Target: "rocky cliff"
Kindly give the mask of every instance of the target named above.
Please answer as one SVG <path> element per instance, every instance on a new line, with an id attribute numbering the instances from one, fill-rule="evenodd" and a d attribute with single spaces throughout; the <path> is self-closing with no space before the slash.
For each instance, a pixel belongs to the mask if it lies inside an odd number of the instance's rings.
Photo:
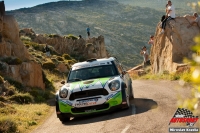
<path id="1" fill-rule="evenodd" d="M 44 34 L 35 34 L 35 32 L 31 29 L 23 29 L 21 30 L 20 31 L 20 36 L 27 36 L 31 38 L 31 40 L 37 43 L 42 44 L 47 44 L 53 46 L 56 51 L 61 54 L 65 54 L 66 53 L 71 55 L 78 56 L 85 59 L 96 58 L 101 58 L 108 57 L 109 55 L 107 51 L 105 46 L 104 37 L 102 36 L 97 37 L 99 38 L 93 38 L 86 40 L 82 38 L 80 38 L 80 39 L 71 35 L 71 36 L 50 35 Z"/>
<path id="2" fill-rule="evenodd" d="M 43 89 L 45 88 L 43 81 L 42 73 L 42 69 L 40 65 L 33 61 L 31 55 L 30 55 L 22 42 L 19 37 L 19 30 L 18 25 L 14 17 L 10 15 L 2 15 L 0 19 L 0 37 L 1 35 L 0 42 L 0 55 L 1 61 L 5 61 L 7 58 L 7 62 L 1 62 L 1 68 L 5 70 L 0 74 L 4 74 L 4 76 L 9 77 L 25 85 L 35 87 L 39 87 Z M 12 58 L 18 59 L 17 63 L 9 63 Z"/>
<path id="3" fill-rule="evenodd" d="M 156 28 L 154 45 L 151 47 L 150 58 L 151 60 L 153 73 L 162 73 L 163 71 L 174 72 L 178 71 L 184 67 L 188 67 L 186 66 L 188 65 L 183 63 L 183 58 L 186 57 L 190 58 L 192 56 L 191 47 L 195 44 L 193 40 L 193 38 L 199 34 L 200 33 L 200 29 L 197 25 L 193 25 L 191 28 L 187 28 L 187 27 L 193 20 L 192 16 L 187 15 L 183 17 L 177 17 L 173 20 L 168 21 L 165 31 L 165 33 L 160 35 L 158 34 L 162 31 L 158 24 L 157 28 Z"/>

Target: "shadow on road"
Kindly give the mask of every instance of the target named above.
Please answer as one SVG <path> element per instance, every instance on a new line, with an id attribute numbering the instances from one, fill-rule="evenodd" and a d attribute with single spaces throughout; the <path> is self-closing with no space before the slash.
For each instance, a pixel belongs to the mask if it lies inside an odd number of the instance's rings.
<path id="1" fill-rule="evenodd" d="M 149 99 L 135 98 L 132 102 L 131 100 L 131 104 L 135 105 L 136 109 L 136 114 L 138 114 L 146 112 L 149 110 L 157 108 L 158 104 L 157 106 L 157 102 L 153 101 L 155 100 Z"/>
<path id="2" fill-rule="evenodd" d="M 105 121 L 109 120 L 114 119 L 125 117 L 133 115 L 135 115 L 146 112 L 149 110 L 157 108 L 157 103 L 151 99 L 147 99 L 135 98 L 135 99 L 130 101 L 133 106 L 134 105 L 136 108 L 136 114 L 133 114 L 134 107 L 132 106 L 128 109 L 124 110 L 119 109 L 119 110 L 114 111 L 110 113 L 103 114 L 92 116 L 87 116 L 76 118 L 71 119 L 69 122 L 63 123 L 65 125 L 77 125 L 84 124 L 93 123 L 101 121 Z"/>

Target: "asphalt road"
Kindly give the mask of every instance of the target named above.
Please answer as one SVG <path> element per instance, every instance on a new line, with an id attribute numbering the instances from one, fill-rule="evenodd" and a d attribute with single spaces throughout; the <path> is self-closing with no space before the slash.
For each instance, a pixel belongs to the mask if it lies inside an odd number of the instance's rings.
<path id="1" fill-rule="evenodd" d="M 185 97 L 189 97 L 190 93 L 190 87 L 184 87 L 184 89 L 178 89 L 181 88 L 178 82 L 172 81 L 141 81 L 137 80 L 133 82 L 134 93 L 135 99 L 131 101 L 131 107 L 127 110 L 121 110 L 117 111 L 107 114 L 103 114 L 95 116 L 79 118 L 71 119 L 71 121 L 66 123 L 61 123 L 58 118 L 56 118 L 55 110 L 52 111 L 52 115 L 40 126 L 35 130 L 31 133 L 168 133 L 169 127 L 169 122 L 172 117 L 177 109 L 177 101 L 179 96 Z M 171 127 L 180 127 L 180 125 L 170 124 Z M 200 119 L 195 125 L 195 127 L 198 127 Z"/>

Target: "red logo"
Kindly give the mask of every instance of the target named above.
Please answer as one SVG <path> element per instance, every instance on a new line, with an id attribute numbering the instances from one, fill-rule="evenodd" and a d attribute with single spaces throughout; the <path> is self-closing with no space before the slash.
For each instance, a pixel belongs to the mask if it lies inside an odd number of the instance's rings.
<path id="1" fill-rule="evenodd" d="M 194 116 L 192 112 L 190 110 L 182 108 L 178 108 L 174 115 L 172 119 L 170 120 L 169 125 L 172 123 L 186 123 L 187 126 L 194 126 L 194 125 L 198 120 L 199 119 L 198 116 Z"/>

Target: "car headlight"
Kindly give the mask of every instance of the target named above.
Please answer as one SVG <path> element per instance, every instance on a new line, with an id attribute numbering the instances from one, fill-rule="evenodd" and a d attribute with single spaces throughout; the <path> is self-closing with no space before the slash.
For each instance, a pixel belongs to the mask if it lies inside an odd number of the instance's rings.
<path id="1" fill-rule="evenodd" d="M 108 86 L 109 86 L 109 87 L 111 91 L 115 91 L 119 89 L 120 87 L 120 82 L 117 80 L 113 80 L 115 81 L 111 81 Z"/>
<path id="2" fill-rule="evenodd" d="M 61 98 L 66 98 L 68 94 L 68 90 L 65 88 L 61 90 L 60 90 L 59 94 Z"/>

